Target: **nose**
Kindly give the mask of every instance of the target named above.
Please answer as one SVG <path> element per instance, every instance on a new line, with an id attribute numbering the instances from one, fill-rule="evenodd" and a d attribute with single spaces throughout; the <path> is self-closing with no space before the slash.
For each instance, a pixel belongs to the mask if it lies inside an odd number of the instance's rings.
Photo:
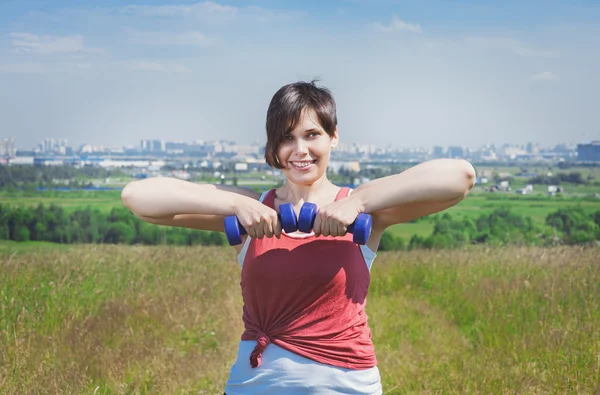
<path id="1" fill-rule="evenodd" d="M 308 152 L 307 143 L 301 139 L 297 139 L 296 142 L 294 153 L 300 155 L 306 154 Z"/>

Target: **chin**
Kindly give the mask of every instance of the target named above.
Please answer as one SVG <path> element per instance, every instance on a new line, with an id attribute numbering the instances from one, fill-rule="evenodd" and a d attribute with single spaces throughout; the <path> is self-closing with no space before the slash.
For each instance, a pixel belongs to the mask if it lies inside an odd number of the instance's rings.
<path id="1" fill-rule="evenodd" d="M 311 185 L 317 181 L 323 178 L 325 176 L 324 172 L 322 175 L 321 173 L 317 174 L 306 174 L 302 175 L 296 174 L 292 174 L 288 173 L 287 175 L 286 173 L 286 178 L 290 181 L 296 184 L 305 185 Z"/>

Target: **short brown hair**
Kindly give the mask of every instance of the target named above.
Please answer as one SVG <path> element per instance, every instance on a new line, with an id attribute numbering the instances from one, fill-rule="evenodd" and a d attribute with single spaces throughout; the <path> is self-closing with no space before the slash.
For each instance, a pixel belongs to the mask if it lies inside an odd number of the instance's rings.
<path id="1" fill-rule="evenodd" d="M 265 148 L 265 160 L 271 166 L 279 169 L 283 167 L 277 155 L 278 149 L 286 134 L 292 131 L 300 121 L 303 110 L 314 110 L 319 124 L 329 136 L 333 137 L 337 124 L 336 105 L 332 94 L 326 87 L 317 87 L 314 80 L 310 82 L 297 82 L 288 84 L 280 88 L 274 95 L 270 103 L 267 113 L 266 122 L 267 142 Z"/>

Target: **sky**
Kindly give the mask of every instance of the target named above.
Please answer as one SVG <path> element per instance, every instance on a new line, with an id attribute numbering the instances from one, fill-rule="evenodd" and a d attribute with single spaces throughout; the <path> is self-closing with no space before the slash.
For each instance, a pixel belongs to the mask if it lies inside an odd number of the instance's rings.
<path id="1" fill-rule="evenodd" d="M 545 146 L 580 143 L 600 138 L 600 1 L 511 0 L 499 1 L 427 0 L 344 0 L 295 2 L 263 0 L 207 2 L 154 0 L 97 1 L 65 0 L 0 0 L 0 138 L 13 137 L 19 149 L 31 149 L 44 138 L 65 138 L 74 147 L 87 143 L 109 147 L 125 145 L 139 146 L 141 138 L 186 141 L 227 139 L 242 143 L 265 142 L 265 112 L 274 93 L 287 82 L 315 80 L 332 91 L 337 102 L 338 124 L 341 142 L 405 148 L 457 145 L 475 148 L 485 144 L 537 142 Z"/>

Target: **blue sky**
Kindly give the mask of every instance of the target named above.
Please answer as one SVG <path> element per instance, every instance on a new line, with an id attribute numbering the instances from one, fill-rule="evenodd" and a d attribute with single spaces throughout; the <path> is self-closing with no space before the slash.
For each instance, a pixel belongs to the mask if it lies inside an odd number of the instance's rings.
<path id="1" fill-rule="evenodd" d="M 496 1 L 425 0 L 419 1 L 361 0 L 284 2 L 276 1 L 233 1 L 209 2 L 140 0 L 122 1 L 0 1 L 0 138 L 14 136 L 19 148 L 30 148 L 44 137 L 67 138 L 73 144 L 138 145 L 141 138 L 191 141 L 224 138 L 246 142 L 264 140 L 265 111 L 274 92 L 285 83 L 319 77 L 321 84 L 333 90 L 337 103 L 341 141 L 407 147 L 442 145 L 477 146 L 488 143 L 574 143 L 600 138 L 597 105 L 600 87 L 600 1 Z"/>

